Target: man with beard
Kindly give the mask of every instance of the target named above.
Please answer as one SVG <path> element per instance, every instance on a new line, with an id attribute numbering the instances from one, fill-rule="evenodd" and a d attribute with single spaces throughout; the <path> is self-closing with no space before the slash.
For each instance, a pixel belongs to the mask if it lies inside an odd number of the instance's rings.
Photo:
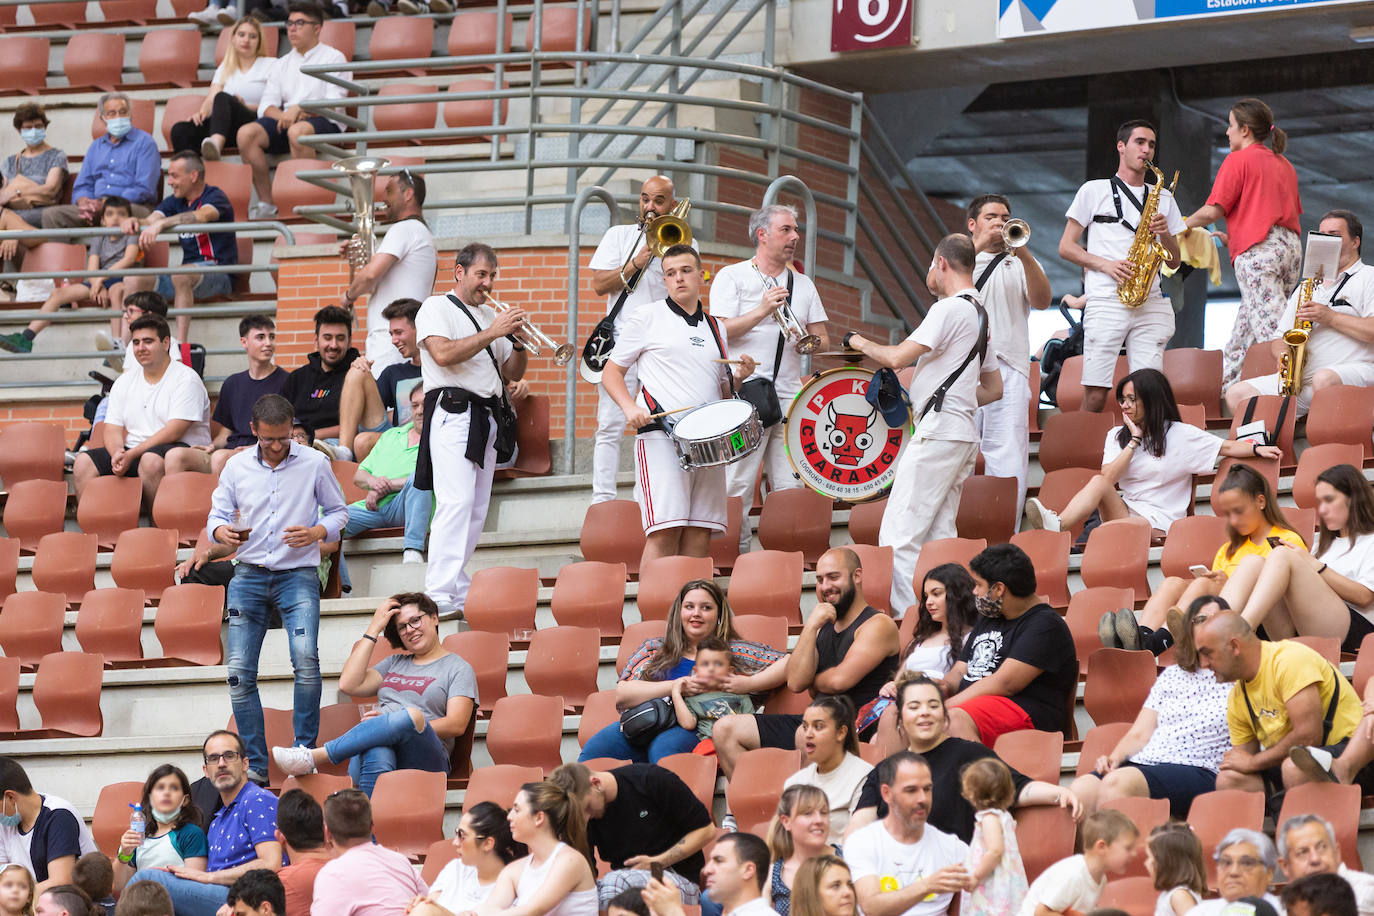
<path id="1" fill-rule="evenodd" d="M 326 440 L 333 446 L 338 446 L 340 402 L 346 376 L 352 363 L 360 356 L 351 344 L 353 313 L 336 306 L 327 306 L 317 311 L 314 317 L 316 352 L 309 354 L 306 363 L 291 372 L 281 393 L 294 407 L 296 417 L 312 431 L 317 441 Z M 352 461 L 352 455 L 340 453 L 339 458 Z"/>
<path id="2" fill-rule="evenodd" d="M 882 798 L 888 806 L 888 816 L 851 834 L 844 846 L 846 860 L 850 866 L 859 907 L 866 916 L 935 916 L 948 912 L 957 892 L 966 889 L 969 873 L 964 866 L 970 848 L 961 840 L 926 824 L 932 800 L 933 781 L 930 768 L 922 756 L 905 750 L 884 760 L 878 767 Z"/>
<path id="3" fill-rule="evenodd" d="M 898 626 L 890 617 L 868 605 L 863 593 L 863 573 L 858 555 L 849 548 L 835 548 L 822 555 L 816 566 L 816 592 L 821 601 L 813 610 L 787 661 L 788 688 L 797 694 L 808 690 L 814 695 L 847 695 L 858 710 L 876 698 L 882 685 L 895 676 L 900 651 Z M 760 747 L 794 748 L 802 715 L 764 714 L 727 716 L 717 721 L 712 732 L 722 770 L 729 778 L 742 752 Z M 859 736 L 865 740 L 871 735 L 871 729 Z"/>

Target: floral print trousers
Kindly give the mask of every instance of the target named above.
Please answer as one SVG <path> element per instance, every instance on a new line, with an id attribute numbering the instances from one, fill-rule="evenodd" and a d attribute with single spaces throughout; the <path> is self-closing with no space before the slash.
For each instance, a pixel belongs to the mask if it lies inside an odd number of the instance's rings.
<path id="1" fill-rule="evenodd" d="M 1254 344 L 1275 339 L 1281 334 L 1277 325 L 1286 305 L 1288 295 L 1298 282 L 1301 267 L 1302 251 L 1298 234 L 1285 227 L 1273 226 L 1263 241 L 1236 256 L 1233 267 L 1241 295 L 1241 302 L 1230 337 L 1224 349 L 1223 387 L 1228 387 L 1239 378 L 1247 349 Z"/>

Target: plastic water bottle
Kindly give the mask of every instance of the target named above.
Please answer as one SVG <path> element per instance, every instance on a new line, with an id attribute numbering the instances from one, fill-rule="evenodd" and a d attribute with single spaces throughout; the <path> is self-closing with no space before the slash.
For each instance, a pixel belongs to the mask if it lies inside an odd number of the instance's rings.
<path id="1" fill-rule="evenodd" d="M 142 834 L 146 834 L 146 819 L 141 804 L 135 803 L 129 805 L 131 812 L 129 824 L 130 831 Z"/>

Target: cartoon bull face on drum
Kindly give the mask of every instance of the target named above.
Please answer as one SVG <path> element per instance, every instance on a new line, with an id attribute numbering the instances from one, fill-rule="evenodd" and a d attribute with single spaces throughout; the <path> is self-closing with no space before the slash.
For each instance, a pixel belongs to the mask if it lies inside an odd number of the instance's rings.
<path id="1" fill-rule="evenodd" d="M 838 413 L 833 402 L 827 405 L 825 419 L 831 428 L 820 446 L 828 454 L 829 460 L 837 466 L 858 466 L 874 441 L 870 430 L 876 420 L 876 410 L 870 410 L 866 415 Z"/>

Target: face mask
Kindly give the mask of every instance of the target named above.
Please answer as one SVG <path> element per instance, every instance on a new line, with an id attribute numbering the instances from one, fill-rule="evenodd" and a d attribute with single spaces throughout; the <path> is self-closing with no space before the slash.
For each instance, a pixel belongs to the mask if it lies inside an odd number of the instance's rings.
<path id="1" fill-rule="evenodd" d="M 159 811 L 154 808 L 152 812 L 154 819 L 160 824 L 170 824 L 176 821 L 181 815 L 183 808 L 179 806 L 178 808 L 166 813 Z"/>
<path id="2" fill-rule="evenodd" d="M 132 123 L 130 118 L 126 117 L 108 119 L 106 122 L 107 131 L 113 138 L 120 139 L 127 135 L 132 130 Z"/>
<path id="3" fill-rule="evenodd" d="M 979 614 L 985 617 L 994 618 L 994 619 L 1003 617 L 1002 607 L 1003 603 L 1001 597 L 992 597 L 988 595 L 976 596 L 976 608 Z"/>
<path id="4" fill-rule="evenodd" d="M 26 128 L 20 131 L 21 138 L 26 145 L 31 147 L 36 146 L 44 142 L 46 134 L 45 128 Z"/>
<path id="5" fill-rule="evenodd" d="M 18 809 L 17 799 L 14 803 L 16 811 L 12 814 L 4 813 L 4 809 L 7 807 L 8 797 L 4 801 L 0 801 L 0 826 L 15 828 L 19 827 L 22 822 L 22 816 Z"/>

